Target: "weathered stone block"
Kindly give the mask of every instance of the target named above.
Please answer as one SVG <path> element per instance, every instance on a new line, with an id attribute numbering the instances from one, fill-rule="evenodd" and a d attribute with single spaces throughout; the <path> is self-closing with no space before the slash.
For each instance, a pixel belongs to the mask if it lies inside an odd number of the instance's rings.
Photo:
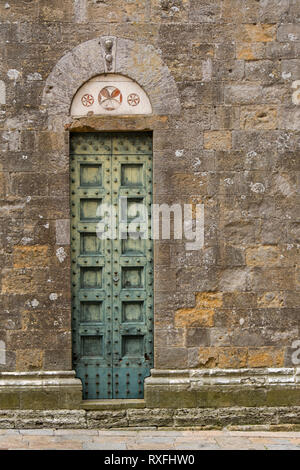
<path id="1" fill-rule="evenodd" d="M 266 43 L 265 43 L 259 42 L 250 43 L 246 42 L 248 43 L 238 43 L 236 47 L 237 51 L 236 50 L 237 58 L 237 59 L 241 60 L 250 61 L 257 60 L 265 58 L 266 53 Z M 274 44 L 272 43 L 267 43 L 267 44 Z"/>
<path id="2" fill-rule="evenodd" d="M 284 306 L 285 304 L 284 297 L 282 292 L 266 292 L 262 294 L 257 296 L 257 305 L 258 307 L 267 308 L 279 308 Z"/>
<path id="3" fill-rule="evenodd" d="M 224 129 L 239 129 L 240 125 L 239 124 L 239 109 L 236 107 L 221 106 L 217 106 L 212 110 L 211 123 L 211 130 Z"/>
<path id="4" fill-rule="evenodd" d="M 186 347 L 191 348 L 191 347 L 202 346 L 209 346 L 210 339 L 209 338 L 209 330 L 206 328 L 187 328 L 186 335 Z"/>
<path id="5" fill-rule="evenodd" d="M 187 359 L 187 354 L 188 352 L 186 348 L 181 347 L 157 347 L 154 352 L 155 356 L 155 362 L 159 368 L 177 367 L 177 368 L 181 369 L 185 367 Z"/>
<path id="6" fill-rule="evenodd" d="M 231 148 L 231 132 L 229 131 L 208 131 L 204 132 L 204 148 L 210 150 L 212 149 L 217 150 L 227 150 Z"/>
<path id="7" fill-rule="evenodd" d="M 14 267 L 17 268 L 21 268 L 36 267 L 47 266 L 49 259 L 49 250 L 48 246 L 41 246 L 35 245 L 33 246 L 18 246 L 14 247 L 13 253 Z"/>
<path id="8" fill-rule="evenodd" d="M 277 43 L 279 42 L 271 42 L 266 45 L 266 54 L 267 58 L 272 59 L 280 59 L 295 58 L 296 52 L 295 44 L 291 42 Z"/>
<path id="9" fill-rule="evenodd" d="M 259 2 L 259 15 L 258 19 L 259 21 L 272 23 L 279 22 L 283 23 L 288 21 L 290 17 L 290 4 L 288 0 L 267 0 L 263 2 Z"/>
<path id="10" fill-rule="evenodd" d="M 215 293 L 205 292 L 196 294 L 196 304 L 194 308 L 190 308 L 180 309 L 175 313 L 175 326 L 180 327 L 187 327 L 191 328 L 200 327 L 211 327 L 214 323 L 213 319 L 216 308 L 220 307 L 222 304 L 222 293 Z"/>
<path id="11" fill-rule="evenodd" d="M 219 251 L 219 255 L 218 264 L 222 266 L 232 267 L 235 266 L 245 266 L 245 258 L 244 249 L 242 248 L 227 244 L 223 245 L 222 243 Z"/>
<path id="12" fill-rule="evenodd" d="M 240 124 L 242 129 L 250 130 L 255 129 L 276 129 L 278 124 L 277 121 L 277 108 L 269 106 L 249 106 L 245 107 L 241 107 L 240 120 Z"/>
<path id="13" fill-rule="evenodd" d="M 248 280 L 248 287 L 253 291 L 259 291 L 263 290 L 266 291 L 295 289 L 295 281 L 294 272 L 289 269 L 283 268 L 271 268 L 253 267 L 249 273 Z"/>
<path id="14" fill-rule="evenodd" d="M 44 132 L 40 132 L 38 138 L 38 148 L 40 152 L 48 152 L 59 151 L 60 149 L 65 147 L 66 143 L 66 139 L 67 135 L 62 132 L 58 133 L 45 131 Z"/>
<path id="15" fill-rule="evenodd" d="M 20 407 L 20 396 L 18 392 L 12 391 L 6 391 L 8 392 L 1 393 L 0 400 L 0 409 L 3 410 L 10 410 L 19 409 Z"/>
<path id="16" fill-rule="evenodd" d="M 280 125 L 280 128 L 288 130 L 299 131 L 300 129 L 300 109 L 294 106 L 292 107 L 285 107 L 281 108 L 280 113 L 279 121 Z M 299 68 L 300 70 L 300 65 Z"/>
<path id="17" fill-rule="evenodd" d="M 43 367 L 44 365 L 45 370 L 72 370 L 72 365 L 71 348 L 63 350 L 59 349 L 55 350 L 45 350 L 44 355 L 44 362 Z"/>
<path id="18" fill-rule="evenodd" d="M 30 201 L 26 204 L 25 209 L 25 217 L 32 219 L 62 219 L 70 217 L 69 202 L 69 197 L 42 197 L 44 198 L 36 197 L 32 197 Z"/>
<path id="19" fill-rule="evenodd" d="M 272 246 L 263 245 L 258 247 L 250 248 L 246 249 L 246 261 L 247 265 L 254 266 L 281 266 L 284 258 L 284 256 L 279 248 Z"/>
<path id="20" fill-rule="evenodd" d="M 225 368 L 235 368 L 246 367 L 247 363 L 247 348 L 219 347 L 215 347 L 206 348 L 200 347 L 198 354 L 199 354 L 198 367 L 212 368 L 216 367 Z"/>
<path id="21" fill-rule="evenodd" d="M 184 347 L 185 345 L 185 341 L 184 329 L 180 328 L 175 329 L 171 328 L 165 329 L 161 329 L 158 327 L 155 331 L 155 342 L 157 347 Z"/>
<path id="22" fill-rule="evenodd" d="M 41 370 L 43 366 L 43 360 L 44 352 L 40 350 L 31 349 L 29 350 L 18 350 L 16 353 L 16 370 L 18 371 Z"/>
<path id="23" fill-rule="evenodd" d="M 12 175 L 12 188 L 11 192 L 15 195 L 31 196 L 42 196 L 47 194 L 48 188 L 47 183 L 47 179 L 43 178 L 43 183 L 41 183 L 42 180 L 41 175 L 37 174 L 23 173 Z"/>
<path id="24" fill-rule="evenodd" d="M 234 59 L 236 54 L 236 48 L 235 43 L 231 42 L 227 42 L 229 43 L 224 43 L 216 44 L 215 51 L 215 58 L 221 60 Z"/>
<path id="25" fill-rule="evenodd" d="M 17 2 L 11 2 L 7 8 L 7 4 L 3 4 L 0 9 L 1 15 L 4 19 L 12 21 L 12 20 L 16 21 L 25 20 L 25 19 L 29 20 L 30 18 L 36 21 L 38 16 L 38 7 L 35 3 L 26 5 L 21 5 Z"/>
<path id="26" fill-rule="evenodd" d="M 237 267 L 235 268 L 228 268 L 223 270 L 221 274 L 219 282 L 219 289 L 225 292 L 243 291 L 247 291 L 247 283 L 248 273 L 247 269 Z"/>
<path id="27" fill-rule="evenodd" d="M 261 85 L 245 84 L 235 84 L 233 85 L 225 85 L 224 90 L 224 96 L 225 104 L 254 104 L 260 101 L 262 92 Z"/>
<path id="28" fill-rule="evenodd" d="M 290 387 L 285 389 L 283 387 L 280 389 L 276 388 L 268 390 L 266 393 L 266 406 L 279 406 L 277 405 L 286 406 L 294 406 L 298 404 L 299 398 L 299 390 L 295 387 Z"/>
<path id="29" fill-rule="evenodd" d="M 120 411 L 89 411 L 87 415 L 87 428 L 113 428 L 124 427 L 128 426 L 128 420 L 125 409 Z"/>
<path id="30" fill-rule="evenodd" d="M 56 171 L 56 173 L 52 175 L 48 175 L 48 192 L 49 196 L 53 196 L 57 197 L 62 196 L 68 196 L 69 194 L 69 174 L 63 173 L 57 173 Z"/>
<path id="31" fill-rule="evenodd" d="M 279 133 L 276 131 L 266 131 L 263 136 L 257 131 L 232 131 L 232 146 L 234 150 L 242 150 L 246 152 L 262 152 L 267 151 L 272 149 L 276 150 L 281 144 L 281 139 Z M 285 147 L 285 143 L 283 140 L 283 144 Z"/>
<path id="32" fill-rule="evenodd" d="M 141 410 L 137 409 L 128 409 L 127 411 L 128 423 L 129 427 L 133 426 L 131 427 L 159 426 L 163 427 L 172 426 L 173 422 L 173 412 L 168 410 L 164 410 L 148 409 L 146 408 Z"/>
<path id="33" fill-rule="evenodd" d="M 34 269 L 36 270 L 28 269 L 5 269 L 3 273 L 2 284 L 2 293 L 7 294 L 28 294 L 28 292 L 35 293 L 40 291 L 40 284 L 42 280 L 46 281 L 47 275 L 46 269 Z"/>
<path id="34" fill-rule="evenodd" d="M 289 41 L 293 42 L 296 41 L 300 41 L 300 25 L 296 23 L 295 24 L 289 23 L 290 24 L 285 24 L 279 25 L 278 29 L 277 34 L 278 41 L 283 42 Z"/>
<path id="35" fill-rule="evenodd" d="M 219 1 L 215 1 L 211 0 L 207 1 L 203 0 L 190 0 L 190 20 L 194 22 L 205 23 L 215 23 L 220 20 L 221 10 L 221 6 Z"/>
<path id="36" fill-rule="evenodd" d="M 184 390 L 175 386 L 174 387 L 162 386 L 148 386 L 145 390 L 145 399 L 147 408 L 171 408 L 178 409 L 184 407 L 192 408 L 196 407 L 196 395 L 195 391 L 191 390 Z"/>
<path id="37" fill-rule="evenodd" d="M 49 3 L 45 0 L 41 0 L 39 6 L 39 14 L 42 21 L 59 21 L 63 22 L 65 21 L 69 21 L 73 19 L 74 10 L 74 2 L 68 0 L 62 5 L 59 0 L 54 0 L 50 7 Z"/>
<path id="38" fill-rule="evenodd" d="M 284 363 L 284 349 L 269 347 L 265 347 L 261 348 L 257 348 L 255 349 L 249 348 L 248 355 L 248 367 L 283 367 Z"/>
<path id="39" fill-rule="evenodd" d="M 212 368 L 217 367 L 218 361 L 218 348 L 212 347 L 200 347 L 198 351 L 198 362 L 197 367 L 203 367 Z"/>
<path id="40" fill-rule="evenodd" d="M 276 26 L 272 24 L 244 24 L 239 27 L 236 34 L 236 40 L 239 42 L 248 42 L 252 43 L 263 42 L 267 42 L 274 41 L 276 36 Z"/>
<path id="41" fill-rule="evenodd" d="M 154 0 L 151 5 L 151 17 L 153 22 L 158 23 L 162 21 L 171 22 L 186 22 L 188 19 L 189 8 L 189 4 L 188 0 L 165 0 L 162 2 L 159 0 Z"/>
<path id="42" fill-rule="evenodd" d="M 226 61 L 213 61 L 213 78 L 217 80 L 226 81 L 234 81 L 243 79 L 244 75 L 244 60 L 228 60 L 228 57 Z"/>
<path id="43" fill-rule="evenodd" d="M 15 413 L 15 427 L 18 429 L 25 429 L 40 428 L 44 427 L 51 428 L 76 429 L 86 429 L 86 420 L 85 411 L 76 409 L 77 410 L 48 410 L 50 411 L 42 410 L 21 410 Z"/>
<path id="44" fill-rule="evenodd" d="M 196 391 L 196 400 L 198 407 L 204 408 L 213 406 L 218 408 L 236 406 L 245 406 L 249 407 L 258 406 L 264 406 L 266 399 L 264 389 L 256 390 L 239 387 L 221 387 L 215 386 L 217 387 L 203 387 L 203 390 Z"/>
<path id="45" fill-rule="evenodd" d="M 60 394 L 59 390 L 52 391 L 42 390 L 37 390 L 31 389 L 33 390 L 28 390 L 20 391 L 20 409 L 59 409 Z"/>
<path id="46" fill-rule="evenodd" d="M 251 307 L 255 307 L 257 303 L 257 297 L 255 293 L 249 292 L 227 292 L 223 294 L 223 302 L 224 308 L 227 307 L 243 308 L 244 306 Z"/>

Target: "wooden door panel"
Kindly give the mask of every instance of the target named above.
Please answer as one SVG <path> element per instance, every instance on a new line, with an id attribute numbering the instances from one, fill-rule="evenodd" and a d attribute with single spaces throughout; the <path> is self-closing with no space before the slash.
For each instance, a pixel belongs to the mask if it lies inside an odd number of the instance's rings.
<path id="1" fill-rule="evenodd" d="M 153 364 L 153 253 L 152 241 L 146 237 L 150 222 L 150 215 L 152 196 L 152 137 L 150 133 L 80 133 L 71 135 L 71 209 L 72 297 L 73 361 L 78 377 L 82 380 L 85 399 L 108 398 L 143 398 L 143 379 L 148 375 Z M 98 222 L 103 220 L 103 204 L 110 204 L 118 211 L 120 204 L 120 198 L 127 199 L 126 209 L 117 214 L 117 236 L 114 240 L 98 238 L 96 231 Z"/>

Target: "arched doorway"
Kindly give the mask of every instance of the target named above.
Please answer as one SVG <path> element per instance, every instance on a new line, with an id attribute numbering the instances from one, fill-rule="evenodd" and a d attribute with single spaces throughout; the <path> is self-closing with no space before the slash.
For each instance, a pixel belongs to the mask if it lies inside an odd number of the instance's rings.
<path id="1" fill-rule="evenodd" d="M 152 197 L 152 180 L 158 172 L 164 147 L 164 137 L 169 126 L 169 119 L 180 114 L 180 104 L 177 87 L 159 52 L 151 45 L 139 44 L 129 39 L 101 37 L 82 43 L 61 58 L 49 76 L 43 94 L 42 106 L 47 114 L 47 127 L 65 135 L 57 149 L 63 155 L 71 151 L 70 167 L 71 181 L 75 188 L 71 189 L 70 208 L 71 228 L 76 234 L 71 233 L 71 273 L 76 279 L 71 281 L 71 289 L 79 289 L 80 295 L 73 293 L 75 305 L 71 303 L 69 313 L 73 328 L 73 350 L 77 356 L 72 361 L 77 370 L 78 357 L 90 357 L 91 361 L 84 362 L 81 371 L 77 373 L 86 387 L 83 398 L 143 398 L 144 377 L 148 376 L 153 363 L 153 326 L 135 320 L 142 318 L 155 321 L 155 307 L 151 306 L 152 316 L 145 314 L 143 318 L 140 313 L 146 307 L 144 301 L 147 297 L 154 302 L 152 280 L 129 269 L 126 275 L 119 271 L 117 287 L 124 283 L 124 295 L 130 296 L 123 299 L 116 293 L 120 315 L 117 322 L 127 323 L 129 340 L 116 339 L 117 343 L 109 343 L 113 346 L 119 344 L 118 358 L 132 355 L 132 361 L 120 361 L 127 367 L 137 365 L 135 370 L 116 375 L 106 376 L 101 388 L 100 373 L 95 370 L 103 365 L 111 370 L 112 360 L 100 362 L 99 356 L 92 356 L 94 350 L 109 352 L 105 340 L 99 338 L 106 327 L 102 321 L 95 323 L 91 329 L 93 321 L 83 321 L 80 326 L 82 335 L 90 337 L 79 341 L 78 327 L 73 323 L 81 319 L 101 319 L 100 293 L 94 292 L 97 300 L 93 306 L 93 299 L 83 297 L 82 302 L 87 301 L 89 305 L 78 305 L 81 292 L 84 296 L 85 284 L 90 292 L 99 290 L 105 291 L 109 296 L 115 295 L 101 286 L 112 288 L 115 284 L 111 274 L 103 278 L 101 270 L 94 269 L 89 273 L 87 267 L 95 268 L 102 255 L 98 253 L 93 256 L 92 251 L 100 250 L 96 237 L 78 236 L 88 232 L 95 221 L 88 221 L 90 214 L 97 210 L 102 184 L 111 185 L 111 192 L 117 184 L 116 195 L 128 191 L 128 198 L 137 199 L 145 193 Z M 114 154 L 114 141 L 125 142 L 125 137 L 134 141 L 132 154 Z M 128 268 L 135 268 L 133 258 L 141 260 L 147 252 L 146 263 L 153 263 L 153 251 L 150 245 L 142 255 L 128 254 Z M 108 151 L 110 163 L 104 157 L 108 157 L 94 141 L 89 144 L 87 140 L 102 139 L 106 136 L 111 143 Z M 78 145 L 91 149 L 89 156 L 83 151 L 78 160 L 77 151 L 71 148 L 76 139 L 82 140 Z M 136 297 L 125 291 L 131 278 L 142 279 L 141 287 L 133 287 L 132 292 Z M 81 231 L 72 221 L 72 208 L 78 222 L 88 228 Z M 112 165 L 117 161 L 117 177 L 113 176 L 115 170 L 113 166 L 99 170 L 99 165 Z M 119 267 L 123 268 L 121 261 L 125 255 L 119 248 Z M 94 368 L 92 374 L 84 370 L 91 363 Z M 155 272 L 153 268 L 146 276 L 153 276 L 155 283 Z M 141 151 L 146 142 L 147 152 Z M 138 201 L 134 200 L 132 206 L 132 211 Z M 84 162 L 88 167 L 79 168 Z M 110 179 L 103 178 L 110 172 Z M 132 168 L 126 168 L 125 164 L 130 164 Z M 123 322 L 124 317 L 132 320 Z M 95 261 L 95 266 L 88 265 Z M 145 366 L 143 371 L 137 369 Z"/>

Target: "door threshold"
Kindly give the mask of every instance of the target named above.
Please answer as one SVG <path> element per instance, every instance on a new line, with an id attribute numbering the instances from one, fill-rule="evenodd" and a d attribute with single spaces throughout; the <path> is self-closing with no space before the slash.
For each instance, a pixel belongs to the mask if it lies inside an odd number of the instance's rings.
<path id="1" fill-rule="evenodd" d="M 95 400 L 83 400 L 81 404 L 81 408 L 87 410 L 113 410 L 133 408 L 146 408 L 145 399 L 97 399 Z"/>

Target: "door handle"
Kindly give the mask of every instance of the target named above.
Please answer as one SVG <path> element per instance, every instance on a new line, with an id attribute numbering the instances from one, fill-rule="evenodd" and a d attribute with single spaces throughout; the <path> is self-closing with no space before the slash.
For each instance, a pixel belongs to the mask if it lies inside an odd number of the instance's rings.
<path id="1" fill-rule="evenodd" d="M 118 276 L 114 276 L 113 279 L 114 282 L 118 282 L 119 281 L 119 277 Z"/>

